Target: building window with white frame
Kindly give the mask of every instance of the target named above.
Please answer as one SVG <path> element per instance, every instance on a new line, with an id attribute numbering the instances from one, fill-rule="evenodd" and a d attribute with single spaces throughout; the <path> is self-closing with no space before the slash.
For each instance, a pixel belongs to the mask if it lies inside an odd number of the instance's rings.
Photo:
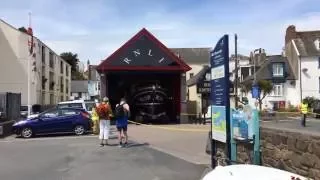
<path id="1" fill-rule="evenodd" d="M 282 63 L 274 63 L 272 66 L 272 73 L 274 77 L 283 77 L 284 75 L 284 64 Z"/>
<path id="2" fill-rule="evenodd" d="M 273 91 L 271 95 L 272 96 L 276 96 L 277 97 L 285 95 L 284 94 L 284 85 L 282 84 L 274 84 L 273 87 Z"/>

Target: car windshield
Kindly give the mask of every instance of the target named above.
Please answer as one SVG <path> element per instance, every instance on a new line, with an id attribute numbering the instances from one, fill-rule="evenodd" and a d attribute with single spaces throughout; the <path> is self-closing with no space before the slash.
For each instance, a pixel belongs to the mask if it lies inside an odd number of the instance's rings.
<path id="1" fill-rule="evenodd" d="M 92 111 L 93 106 L 94 108 L 95 103 L 93 102 L 87 102 L 85 103 L 86 105 L 86 110 L 88 111 Z"/>
<path id="2" fill-rule="evenodd" d="M 64 104 L 59 104 L 58 107 L 61 108 L 71 107 L 72 108 L 83 108 L 82 103 L 68 103 Z"/>

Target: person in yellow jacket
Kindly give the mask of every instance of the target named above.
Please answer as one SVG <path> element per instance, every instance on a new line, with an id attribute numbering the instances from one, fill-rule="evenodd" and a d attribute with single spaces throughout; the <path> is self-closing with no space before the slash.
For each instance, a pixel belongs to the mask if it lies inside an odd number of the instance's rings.
<path id="1" fill-rule="evenodd" d="M 301 105 L 300 108 L 300 110 L 302 114 L 302 118 L 301 125 L 304 127 L 306 127 L 306 119 L 308 111 L 308 105 L 306 101 L 304 100 Z"/>
<path id="2" fill-rule="evenodd" d="M 99 134 L 99 116 L 96 110 L 96 105 L 94 105 L 94 107 L 92 109 L 92 114 L 93 128 L 92 127 L 93 131 L 93 134 Z"/>

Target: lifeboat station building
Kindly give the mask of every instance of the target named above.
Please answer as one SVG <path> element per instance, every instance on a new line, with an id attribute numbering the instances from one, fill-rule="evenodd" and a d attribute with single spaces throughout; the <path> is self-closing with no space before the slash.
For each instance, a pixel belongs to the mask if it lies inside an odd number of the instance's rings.
<path id="1" fill-rule="evenodd" d="M 187 80 L 203 68 L 202 67 L 209 64 L 209 56 L 210 48 L 177 48 L 169 49 L 148 31 L 146 29 L 142 29 L 122 46 L 98 65 L 96 69 L 100 75 L 101 85 L 101 97 L 108 96 L 113 109 L 114 107 L 119 102 L 121 98 L 125 98 L 130 106 L 131 110 L 131 115 L 130 119 L 138 122 L 159 124 L 182 123 L 188 123 L 188 118 L 187 109 L 188 93 Z"/>

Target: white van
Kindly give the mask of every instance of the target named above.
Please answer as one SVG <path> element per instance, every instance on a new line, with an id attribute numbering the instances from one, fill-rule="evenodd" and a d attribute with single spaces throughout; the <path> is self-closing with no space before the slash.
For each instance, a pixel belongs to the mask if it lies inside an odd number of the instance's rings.
<path id="1" fill-rule="evenodd" d="M 93 101 L 77 100 L 71 100 L 73 101 L 69 101 L 59 102 L 57 106 L 58 106 L 58 108 L 70 107 L 73 108 L 80 108 L 84 109 L 90 113 L 90 114 L 92 113 L 92 109 L 94 106 L 95 102 Z"/>

